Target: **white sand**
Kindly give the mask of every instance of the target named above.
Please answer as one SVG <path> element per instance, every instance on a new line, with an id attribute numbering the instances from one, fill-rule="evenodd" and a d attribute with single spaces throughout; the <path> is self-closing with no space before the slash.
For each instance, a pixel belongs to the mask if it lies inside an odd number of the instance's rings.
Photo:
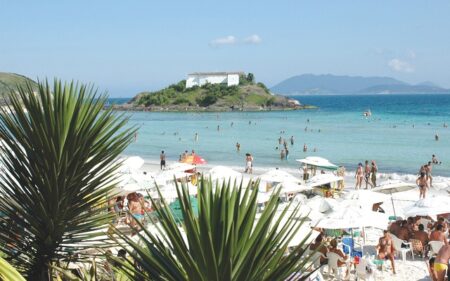
<path id="1" fill-rule="evenodd" d="M 414 261 L 408 254 L 407 260 L 403 262 L 402 260 L 397 258 L 395 262 L 396 264 L 397 274 L 392 274 L 389 261 L 384 271 L 377 271 L 377 276 L 376 280 L 398 280 L 402 281 L 423 280 L 431 280 L 428 275 L 426 260 L 415 255 Z M 412 190 L 404 193 L 404 201 L 395 201 L 395 206 L 397 215 L 401 215 L 403 207 L 408 205 L 419 199 L 419 190 Z M 371 229 L 367 231 L 368 239 L 364 248 L 364 252 L 375 254 L 375 247 L 381 234 L 381 230 Z M 429 194 L 448 194 L 444 191 L 450 187 L 450 183 L 448 178 L 441 178 L 437 177 L 435 180 L 437 188 L 431 189 Z M 407 182 L 414 182 L 415 177 L 410 175 L 380 174 L 378 182 L 389 179 L 400 179 Z M 160 172 L 159 163 L 155 162 L 153 163 L 146 163 L 141 170 L 152 173 L 156 173 Z M 350 190 L 354 189 L 355 182 L 354 178 L 354 174 L 348 173 L 345 177 L 345 190 Z M 269 169 L 256 168 L 253 175 L 243 174 L 244 178 L 254 177 L 263 173 Z M 387 214 L 393 215 L 393 211 L 392 204 L 385 203 L 382 207 L 384 208 Z M 197 168 L 198 172 L 207 172 L 212 166 L 205 165 Z M 229 167 L 239 172 L 243 172 L 244 166 L 240 167 Z M 289 171 L 295 176 L 300 178 L 300 171 Z M 328 276 L 325 272 L 325 280 L 334 280 Z M 356 280 L 352 273 L 350 280 Z M 168 162 L 168 165 L 175 162 Z"/>

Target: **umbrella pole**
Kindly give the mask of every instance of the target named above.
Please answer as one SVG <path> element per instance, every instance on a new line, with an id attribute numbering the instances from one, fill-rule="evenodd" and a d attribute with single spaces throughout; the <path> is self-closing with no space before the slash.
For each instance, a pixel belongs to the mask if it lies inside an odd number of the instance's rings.
<path id="1" fill-rule="evenodd" d="M 396 217 L 396 213 L 393 199 L 392 192 L 390 192 L 391 197 L 391 201 L 394 213 L 395 218 Z"/>

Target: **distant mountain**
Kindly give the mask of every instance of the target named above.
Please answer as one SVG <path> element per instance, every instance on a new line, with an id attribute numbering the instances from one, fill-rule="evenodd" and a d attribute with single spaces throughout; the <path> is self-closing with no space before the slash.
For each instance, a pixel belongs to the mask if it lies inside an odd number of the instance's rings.
<path id="1" fill-rule="evenodd" d="M 25 87 L 27 82 L 30 83 L 33 88 L 33 89 L 37 89 L 37 83 L 29 78 L 18 74 L 12 73 L 10 73 L 0 72 L 0 104 L 5 104 L 3 103 L 7 102 L 4 96 L 12 91 L 14 92 L 17 91 L 17 86 Z"/>
<path id="2" fill-rule="evenodd" d="M 303 75 L 295 76 L 287 79 L 274 86 L 270 90 L 275 93 L 285 95 L 308 94 L 350 94 L 403 93 L 450 93 L 450 90 L 442 88 L 430 82 L 426 82 L 415 85 L 412 85 L 390 77 L 368 77 L 352 76 L 322 75 L 305 74 Z"/>

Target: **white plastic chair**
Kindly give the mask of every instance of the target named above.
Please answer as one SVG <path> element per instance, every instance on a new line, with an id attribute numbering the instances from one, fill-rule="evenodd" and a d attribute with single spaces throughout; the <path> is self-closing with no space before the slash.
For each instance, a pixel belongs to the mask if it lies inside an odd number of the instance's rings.
<path id="1" fill-rule="evenodd" d="M 313 261 L 313 268 L 316 269 L 318 268 L 321 274 L 323 275 L 324 268 L 325 267 L 321 265 L 320 259 L 322 258 L 326 258 L 327 257 L 320 252 L 316 252 L 311 256 L 311 260 Z"/>
<path id="2" fill-rule="evenodd" d="M 429 241 L 430 248 L 429 255 L 431 258 L 433 255 L 437 255 L 437 254 L 442 247 L 444 246 L 444 242 L 440 241 Z"/>
<path id="3" fill-rule="evenodd" d="M 338 265 L 338 261 L 345 262 L 345 260 L 341 258 L 342 257 L 337 254 L 332 252 L 328 252 L 327 254 L 328 262 L 328 272 L 330 276 L 334 271 L 335 273 L 334 277 L 338 280 L 342 280 L 342 270 L 347 268 L 345 267 L 339 267 Z"/>
<path id="4" fill-rule="evenodd" d="M 406 255 L 409 251 L 410 252 L 413 260 L 414 260 L 414 255 L 412 247 L 412 245 L 410 242 L 403 240 L 402 240 L 393 234 L 391 233 L 390 235 L 392 239 L 394 246 L 396 252 L 401 253 L 403 262 L 404 261 L 406 261 Z M 406 245 L 409 247 L 407 248 L 401 248 L 402 244 Z"/>

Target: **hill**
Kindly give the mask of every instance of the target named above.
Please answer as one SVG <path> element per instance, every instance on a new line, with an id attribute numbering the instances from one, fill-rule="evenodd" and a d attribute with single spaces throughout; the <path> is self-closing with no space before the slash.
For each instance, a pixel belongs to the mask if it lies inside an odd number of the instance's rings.
<path id="1" fill-rule="evenodd" d="M 244 111 L 273 110 L 301 109 L 306 107 L 299 104 L 298 101 L 290 99 L 286 97 L 272 94 L 263 83 L 257 83 L 250 81 L 243 75 L 238 86 L 228 86 L 224 84 L 207 84 L 200 87 L 196 86 L 191 88 L 186 88 L 186 81 L 183 80 L 164 89 L 153 92 L 142 92 L 135 96 L 127 105 L 115 106 L 116 109 L 146 110 L 163 111 L 225 111 L 240 110 Z"/>
<path id="2" fill-rule="evenodd" d="M 11 92 L 12 91 L 17 91 L 17 86 L 25 87 L 27 82 L 31 84 L 33 88 L 37 88 L 37 83 L 29 78 L 26 77 L 18 74 L 12 73 L 10 73 L 0 72 L 0 103 L 3 104 L 7 102 L 5 96 Z"/>
<path id="3" fill-rule="evenodd" d="M 450 93 L 450 89 L 445 89 L 435 85 L 430 82 L 426 82 L 416 85 L 412 85 L 396 79 L 388 77 L 367 77 L 353 76 L 321 75 L 306 74 L 302 75 L 296 76 L 287 79 L 270 88 L 273 92 L 286 95 L 307 94 L 363 94 L 386 93 Z"/>

